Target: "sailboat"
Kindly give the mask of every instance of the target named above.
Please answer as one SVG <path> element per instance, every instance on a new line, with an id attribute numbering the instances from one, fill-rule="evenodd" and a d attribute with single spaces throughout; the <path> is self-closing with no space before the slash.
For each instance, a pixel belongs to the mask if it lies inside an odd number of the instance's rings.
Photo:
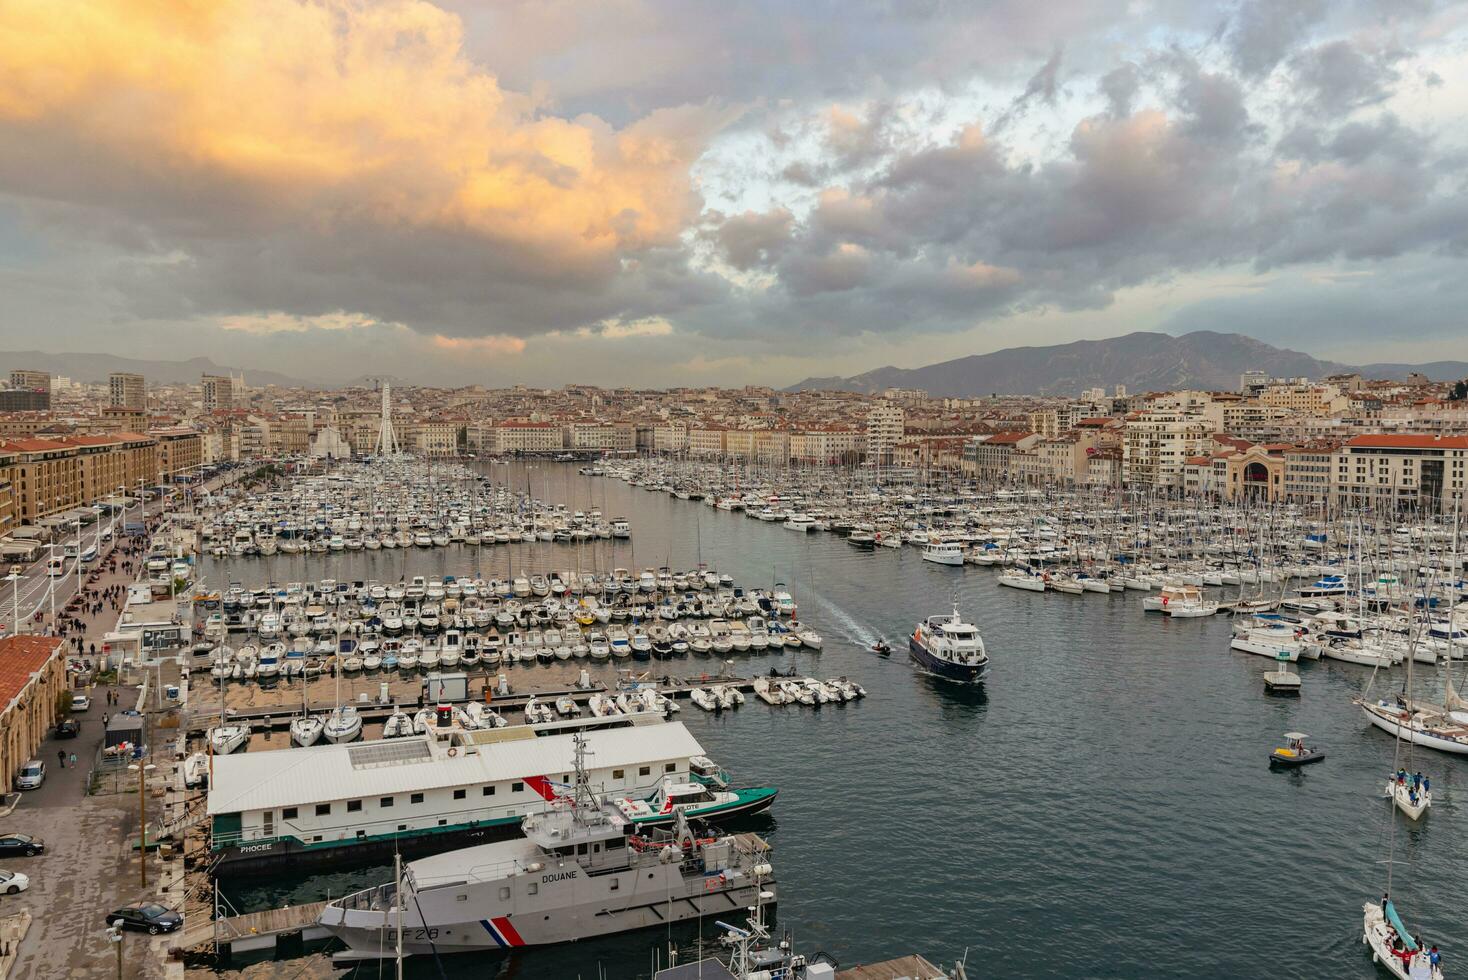
<path id="1" fill-rule="evenodd" d="M 229 754 L 244 748 L 249 739 L 250 731 L 248 724 L 236 722 L 227 722 L 224 693 L 224 677 L 221 673 L 219 677 L 220 706 L 221 712 L 219 725 L 209 729 L 207 735 L 210 751 L 214 754 Z"/>
<path id="2" fill-rule="evenodd" d="M 336 704 L 325 720 L 322 733 L 326 740 L 334 744 L 350 742 L 358 738 L 361 734 L 363 727 L 363 720 L 351 704 L 342 704 L 340 694 L 340 683 L 341 671 L 339 667 L 334 673 L 336 681 Z M 342 641 L 338 636 L 338 651 L 342 650 Z"/>
<path id="3" fill-rule="evenodd" d="M 309 677 L 303 680 L 303 710 L 301 716 L 291 720 L 289 727 L 291 741 L 295 744 L 304 747 L 309 747 L 319 740 L 325 724 L 321 718 L 310 714 L 307 702 L 307 694 L 309 687 Z"/>

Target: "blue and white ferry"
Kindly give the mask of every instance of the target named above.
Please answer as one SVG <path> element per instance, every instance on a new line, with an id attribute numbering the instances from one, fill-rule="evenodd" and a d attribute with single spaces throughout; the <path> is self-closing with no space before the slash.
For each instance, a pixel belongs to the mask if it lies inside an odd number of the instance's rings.
<path id="1" fill-rule="evenodd" d="M 947 679 L 969 684 L 981 682 L 989 668 L 989 660 L 982 637 L 976 627 L 963 621 L 955 607 L 950 616 L 931 616 L 917 626 L 909 639 L 910 658 L 926 672 Z"/>

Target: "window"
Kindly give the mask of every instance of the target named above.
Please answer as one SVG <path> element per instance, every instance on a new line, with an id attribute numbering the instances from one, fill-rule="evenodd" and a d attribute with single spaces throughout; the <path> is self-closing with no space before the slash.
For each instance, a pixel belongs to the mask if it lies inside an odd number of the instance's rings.
<path id="1" fill-rule="evenodd" d="M 495 787 L 491 785 L 487 785 L 482 788 L 482 795 L 486 797 L 495 795 Z"/>
<path id="2" fill-rule="evenodd" d="M 379 804 L 380 808 L 389 808 L 393 806 L 396 798 L 390 796 L 380 798 Z"/>
<path id="3" fill-rule="evenodd" d="M 410 804 L 419 804 L 423 803 L 424 797 L 424 793 L 412 793 L 410 796 Z"/>
<path id="4" fill-rule="evenodd" d="M 347 812 L 360 812 L 362 809 L 362 800 L 352 800 L 347 802 Z"/>
<path id="5" fill-rule="evenodd" d="M 282 820 L 293 820 L 298 818 L 298 811 L 296 807 L 290 807 L 282 809 Z"/>
<path id="6" fill-rule="evenodd" d="M 324 804 L 317 804 L 315 807 L 315 814 L 318 816 L 325 816 L 331 813 L 331 803 L 326 803 Z"/>
<path id="7" fill-rule="evenodd" d="M 625 778 L 625 770 L 621 769 L 615 769 L 612 774 L 612 778 L 620 780 Z"/>
<path id="8" fill-rule="evenodd" d="M 649 776 L 651 771 L 649 766 L 644 766 L 639 768 L 639 776 Z"/>
<path id="9" fill-rule="evenodd" d="M 461 800 L 466 798 L 466 790 L 461 788 L 453 791 L 453 798 L 456 800 Z"/>
<path id="10" fill-rule="evenodd" d="M 538 894 L 538 882 L 529 882 L 527 888 L 527 894 L 532 895 Z"/>
<path id="11" fill-rule="evenodd" d="M 670 762 L 665 764 L 664 769 L 664 773 L 674 773 L 676 770 L 676 765 Z"/>
<path id="12" fill-rule="evenodd" d="M 524 787 L 523 782 L 517 782 L 512 783 L 512 792 L 519 792 L 523 791 Z"/>

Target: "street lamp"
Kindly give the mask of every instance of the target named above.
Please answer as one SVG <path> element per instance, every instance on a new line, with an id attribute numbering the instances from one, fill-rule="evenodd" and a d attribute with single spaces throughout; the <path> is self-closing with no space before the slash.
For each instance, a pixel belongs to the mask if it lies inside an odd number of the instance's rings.
<path id="1" fill-rule="evenodd" d="M 12 587 L 12 604 L 13 608 L 11 629 L 12 635 L 18 635 L 20 631 L 18 598 L 21 576 L 18 571 L 13 571 L 6 577 Z"/>
<path id="2" fill-rule="evenodd" d="M 156 770 L 156 766 L 152 764 L 145 764 L 140 761 L 136 764 L 132 764 L 128 766 L 129 771 L 137 771 L 139 778 L 140 835 L 140 883 L 143 888 L 147 888 L 146 861 L 146 773 Z"/>
<path id="3" fill-rule="evenodd" d="M 117 974 L 118 980 L 122 980 L 122 954 L 123 932 L 123 921 L 119 919 L 114 919 L 107 930 L 108 939 L 114 946 L 116 950 Z"/>

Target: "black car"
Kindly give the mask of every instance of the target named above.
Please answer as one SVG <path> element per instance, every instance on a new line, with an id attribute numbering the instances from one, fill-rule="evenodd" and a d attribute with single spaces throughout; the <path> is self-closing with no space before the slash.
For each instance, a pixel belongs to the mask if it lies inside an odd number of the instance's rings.
<path id="1" fill-rule="evenodd" d="M 80 729 L 80 722 L 71 718 L 66 718 L 57 723 L 55 735 L 58 739 L 75 738 L 78 736 Z"/>
<path id="2" fill-rule="evenodd" d="M 139 905 L 124 907 L 116 910 L 106 916 L 106 924 L 110 926 L 115 922 L 121 921 L 123 928 L 144 931 L 154 935 L 175 930 L 181 926 L 183 919 L 180 914 L 156 903 L 147 903 Z"/>
<path id="3" fill-rule="evenodd" d="M 42 839 L 24 834 L 9 834 L 0 836 L 0 856 L 11 856 L 18 855 L 33 856 L 44 852 L 44 843 Z"/>

